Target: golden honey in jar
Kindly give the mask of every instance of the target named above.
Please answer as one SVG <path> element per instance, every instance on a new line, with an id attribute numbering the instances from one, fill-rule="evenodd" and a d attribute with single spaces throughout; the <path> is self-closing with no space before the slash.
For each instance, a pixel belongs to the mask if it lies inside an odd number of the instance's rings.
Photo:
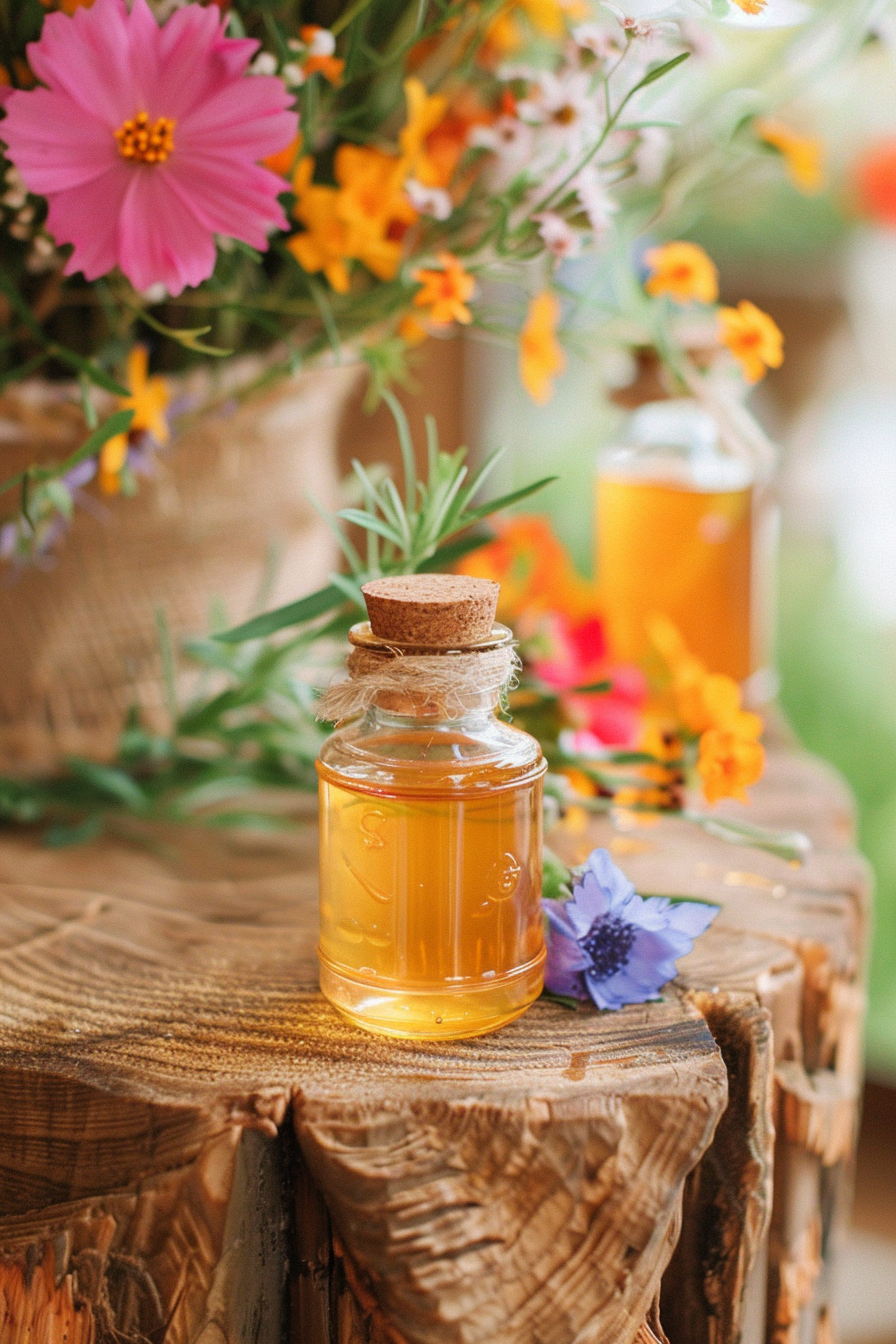
<path id="1" fill-rule="evenodd" d="M 626 443 L 601 456 L 596 483 L 596 560 L 609 641 L 616 659 L 641 664 L 649 651 L 648 625 L 653 614 L 663 614 L 676 625 L 690 649 L 711 670 L 744 682 L 759 671 L 767 654 L 765 622 L 768 604 L 765 577 L 768 543 L 757 523 L 756 472 L 750 462 L 722 451 L 715 421 L 694 402 L 675 400 L 645 405 L 632 416 Z"/>
<path id="2" fill-rule="evenodd" d="M 511 663 L 511 632 L 494 623 L 498 586 L 485 580 L 429 575 L 375 581 L 364 588 L 370 620 L 353 628 L 347 706 L 357 691 L 362 708 L 338 727 L 320 752 L 320 955 L 322 992 L 342 1013 L 369 1031 L 411 1038 L 469 1037 L 493 1030 L 520 1014 L 540 994 L 545 953 L 541 912 L 542 788 L 546 767 L 538 742 L 495 714 Z"/>

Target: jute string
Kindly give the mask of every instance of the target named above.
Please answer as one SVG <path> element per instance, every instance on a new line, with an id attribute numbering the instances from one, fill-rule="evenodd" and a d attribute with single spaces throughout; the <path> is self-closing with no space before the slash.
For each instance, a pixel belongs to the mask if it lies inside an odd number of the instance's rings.
<path id="1" fill-rule="evenodd" d="M 349 679 L 330 686 L 318 703 L 316 717 L 321 721 L 337 722 L 367 711 L 377 701 L 394 700 L 394 705 L 403 702 L 418 710 L 425 707 L 427 712 L 453 720 L 469 710 L 471 699 L 488 691 L 501 695 L 512 686 L 521 664 L 512 646 L 505 646 L 478 652 L 451 654 L 402 654 L 399 650 L 377 651 L 355 647 L 347 661 Z"/>

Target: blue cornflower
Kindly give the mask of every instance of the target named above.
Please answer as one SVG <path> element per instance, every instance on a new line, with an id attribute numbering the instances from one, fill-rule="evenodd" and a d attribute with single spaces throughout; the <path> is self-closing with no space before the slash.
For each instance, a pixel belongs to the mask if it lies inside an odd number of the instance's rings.
<path id="1" fill-rule="evenodd" d="M 574 881 L 572 898 L 566 901 L 546 900 L 542 902 L 549 924 L 548 953 L 545 971 L 545 988 L 554 994 L 581 999 L 591 998 L 598 1008 L 613 1009 L 655 998 L 662 987 L 676 975 L 676 961 L 692 949 L 694 940 L 710 925 L 720 907 L 691 901 L 677 902 L 658 896 L 642 898 L 603 848 L 595 849 Z"/>

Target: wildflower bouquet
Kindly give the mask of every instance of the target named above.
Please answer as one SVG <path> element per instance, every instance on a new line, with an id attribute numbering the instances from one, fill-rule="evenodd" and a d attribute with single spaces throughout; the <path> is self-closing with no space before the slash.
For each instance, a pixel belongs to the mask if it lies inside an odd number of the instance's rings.
<path id="1" fill-rule="evenodd" d="M 623 217 L 625 244 L 668 212 L 667 187 L 679 203 L 693 143 L 713 173 L 761 149 L 795 157 L 783 131 L 727 129 L 712 154 L 663 110 L 662 100 L 691 65 L 708 73 L 707 33 L 735 20 L 751 25 L 804 20 L 814 12 L 792 0 L 689 0 L 588 6 L 586 0 L 353 0 L 324 26 L 292 0 L 211 4 L 108 0 L 15 0 L 0 13 L 0 144 L 4 145 L 0 298 L 6 328 L 0 358 L 0 388 L 35 374 L 76 380 L 84 421 L 83 443 L 62 462 L 31 464 L 0 482 L 13 507 L 4 548 L 23 556 L 39 549 L 93 478 L 106 494 L 132 491 L 148 452 L 167 441 L 172 413 L 164 374 L 253 350 L 267 351 L 265 367 L 235 393 L 348 348 L 367 358 L 377 388 L 400 376 L 407 352 L 427 335 L 474 323 L 519 342 L 521 376 L 536 400 L 546 400 L 565 357 L 558 335 L 564 291 L 555 268 L 587 247 L 605 248 Z M 525 278 L 531 296 L 520 313 L 490 310 L 485 280 Z M 756 340 L 756 313 L 725 317 L 722 339 L 733 349 Z M 702 125 L 706 110 L 692 93 L 680 105 Z"/>
<path id="2" fill-rule="evenodd" d="M 747 803 L 749 787 L 762 778 L 765 762 L 762 717 L 743 708 L 741 688 L 728 676 L 709 673 L 668 619 L 656 616 L 649 629 L 654 653 L 648 671 L 616 660 L 606 638 L 597 588 L 578 574 L 544 516 L 521 514 L 495 524 L 495 539 L 460 560 L 463 572 L 501 583 L 499 618 L 513 627 L 524 665 L 518 686 L 510 695 L 510 709 L 516 721 L 540 739 L 551 769 L 547 790 L 564 812 L 571 808 L 619 814 L 668 813 L 682 815 L 723 838 L 756 845 L 795 859 L 806 850 L 803 836 L 776 833 L 690 807 L 685 787 L 692 782 L 710 806 L 728 797 Z"/>

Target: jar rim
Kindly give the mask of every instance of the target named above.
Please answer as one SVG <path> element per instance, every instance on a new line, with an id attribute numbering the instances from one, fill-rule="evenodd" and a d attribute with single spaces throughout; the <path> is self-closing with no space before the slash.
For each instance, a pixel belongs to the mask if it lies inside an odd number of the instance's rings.
<path id="1" fill-rule="evenodd" d="M 374 635 L 369 621 L 362 621 L 351 627 L 348 636 L 349 641 L 353 646 L 376 652 L 390 653 L 395 656 L 421 654 L 436 656 L 463 655 L 489 651 L 508 646 L 514 642 L 513 632 L 507 627 L 499 623 L 494 623 L 488 636 L 481 640 L 455 646 L 439 646 L 383 640 Z"/>

